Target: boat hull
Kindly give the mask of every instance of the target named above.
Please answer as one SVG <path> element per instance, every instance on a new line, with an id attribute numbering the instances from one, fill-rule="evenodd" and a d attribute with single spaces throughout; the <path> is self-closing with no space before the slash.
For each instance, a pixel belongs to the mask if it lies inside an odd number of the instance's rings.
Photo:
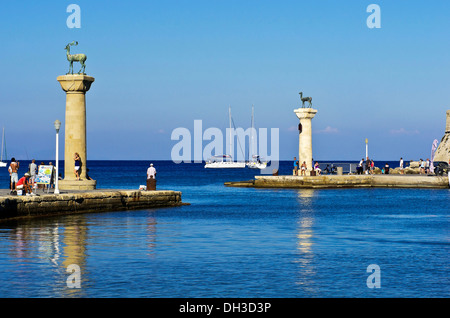
<path id="1" fill-rule="evenodd" d="M 247 167 L 251 169 L 265 169 L 267 167 L 267 163 L 256 163 L 250 162 L 252 163 L 247 163 Z"/>
<path id="2" fill-rule="evenodd" d="M 207 168 L 245 168 L 245 163 L 241 162 L 214 162 L 212 163 L 206 163 L 204 167 Z"/>

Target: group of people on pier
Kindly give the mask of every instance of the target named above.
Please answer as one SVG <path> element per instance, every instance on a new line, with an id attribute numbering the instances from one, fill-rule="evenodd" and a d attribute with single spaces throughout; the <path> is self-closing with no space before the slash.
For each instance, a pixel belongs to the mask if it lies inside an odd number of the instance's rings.
<path id="1" fill-rule="evenodd" d="M 37 188 L 36 179 L 37 174 L 38 170 L 38 166 L 35 159 L 28 165 L 28 169 L 20 179 L 19 174 L 20 162 L 13 157 L 8 168 L 8 171 L 10 175 L 10 194 L 14 195 L 17 194 L 17 191 L 22 191 L 23 194 L 28 195 L 35 195 L 32 189 Z M 48 165 L 52 167 L 52 173 L 50 183 L 47 187 L 53 187 L 55 175 L 56 171 L 51 161 Z M 45 165 L 43 161 L 40 165 Z M 45 188 L 45 185 L 42 185 L 42 188 Z"/>
<path id="2" fill-rule="evenodd" d="M 298 172 L 300 169 L 300 175 L 305 177 L 308 170 L 308 167 L 305 160 L 299 167 L 299 162 L 295 156 L 294 159 L 294 164 L 293 175 L 299 176 Z M 314 171 L 313 175 L 321 175 L 322 169 L 321 171 L 320 164 L 316 161 L 313 167 L 312 171 Z"/>

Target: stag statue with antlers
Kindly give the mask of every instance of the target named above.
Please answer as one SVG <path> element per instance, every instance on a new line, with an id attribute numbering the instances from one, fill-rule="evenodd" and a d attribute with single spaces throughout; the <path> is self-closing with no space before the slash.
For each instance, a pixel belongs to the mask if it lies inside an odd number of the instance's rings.
<path id="1" fill-rule="evenodd" d="M 305 106 L 305 102 L 309 102 L 309 108 L 313 107 L 312 106 L 312 97 L 303 97 L 303 92 L 301 92 L 299 93 L 302 103 L 302 108 L 306 107 Z"/>
<path id="2" fill-rule="evenodd" d="M 82 66 L 78 74 L 84 74 L 85 68 L 86 67 L 85 62 L 87 58 L 88 57 L 84 54 L 77 54 L 71 55 L 70 52 L 70 46 L 74 46 L 78 45 L 78 41 L 74 41 L 66 45 L 65 49 L 67 53 L 67 59 L 70 63 L 70 65 L 69 72 L 66 74 L 73 74 L 73 62 L 79 62 Z"/>

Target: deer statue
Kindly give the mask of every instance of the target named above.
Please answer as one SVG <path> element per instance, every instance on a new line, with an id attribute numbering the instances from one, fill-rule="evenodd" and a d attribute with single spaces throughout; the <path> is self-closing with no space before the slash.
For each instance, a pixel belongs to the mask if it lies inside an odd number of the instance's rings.
<path id="1" fill-rule="evenodd" d="M 312 98 L 310 97 L 303 97 L 303 92 L 301 92 L 299 93 L 302 103 L 302 108 L 304 108 L 304 106 L 305 102 L 309 102 L 309 108 L 313 107 L 312 106 Z"/>
<path id="2" fill-rule="evenodd" d="M 78 42 L 74 41 L 66 45 L 65 49 L 67 53 L 67 59 L 70 63 L 70 65 L 69 72 L 66 74 L 73 74 L 73 63 L 74 61 L 80 63 L 82 67 L 78 73 L 79 74 L 84 74 L 85 68 L 86 67 L 85 62 L 87 58 L 88 57 L 84 54 L 77 54 L 71 55 L 70 52 L 70 46 L 74 46 L 78 45 Z"/>

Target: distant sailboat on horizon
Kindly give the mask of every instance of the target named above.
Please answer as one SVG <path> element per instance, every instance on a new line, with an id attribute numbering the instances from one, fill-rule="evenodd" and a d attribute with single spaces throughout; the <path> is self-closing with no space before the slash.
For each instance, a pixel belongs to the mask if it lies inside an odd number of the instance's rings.
<path id="1" fill-rule="evenodd" d="M 249 160 L 246 164 L 247 167 L 253 169 L 265 169 L 267 166 L 267 162 L 262 162 L 260 157 L 258 154 L 257 147 L 254 147 L 254 138 L 253 133 L 255 129 L 254 126 L 254 105 L 252 105 L 252 110 L 251 127 L 250 148 L 250 154 L 251 158 L 249 158 Z"/>
<path id="2" fill-rule="evenodd" d="M 247 163 L 243 162 L 238 162 L 233 161 L 232 156 L 228 154 L 223 155 L 215 156 L 214 156 L 209 159 L 205 164 L 204 168 L 245 168 Z M 229 141 L 230 145 L 230 151 L 233 151 L 231 150 L 232 144 L 232 129 L 231 131 L 232 126 L 231 107 L 229 107 L 229 115 L 230 133 L 230 137 Z"/>
<path id="3" fill-rule="evenodd" d="M 7 163 L 5 162 L 3 162 L 3 154 L 5 154 L 5 160 L 7 160 L 6 149 L 5 132 L 5 130 L 3 126 L 2 135 L 2 144 L 0 156 L 0 167 L 6 167 L 7 165 Z"/>

